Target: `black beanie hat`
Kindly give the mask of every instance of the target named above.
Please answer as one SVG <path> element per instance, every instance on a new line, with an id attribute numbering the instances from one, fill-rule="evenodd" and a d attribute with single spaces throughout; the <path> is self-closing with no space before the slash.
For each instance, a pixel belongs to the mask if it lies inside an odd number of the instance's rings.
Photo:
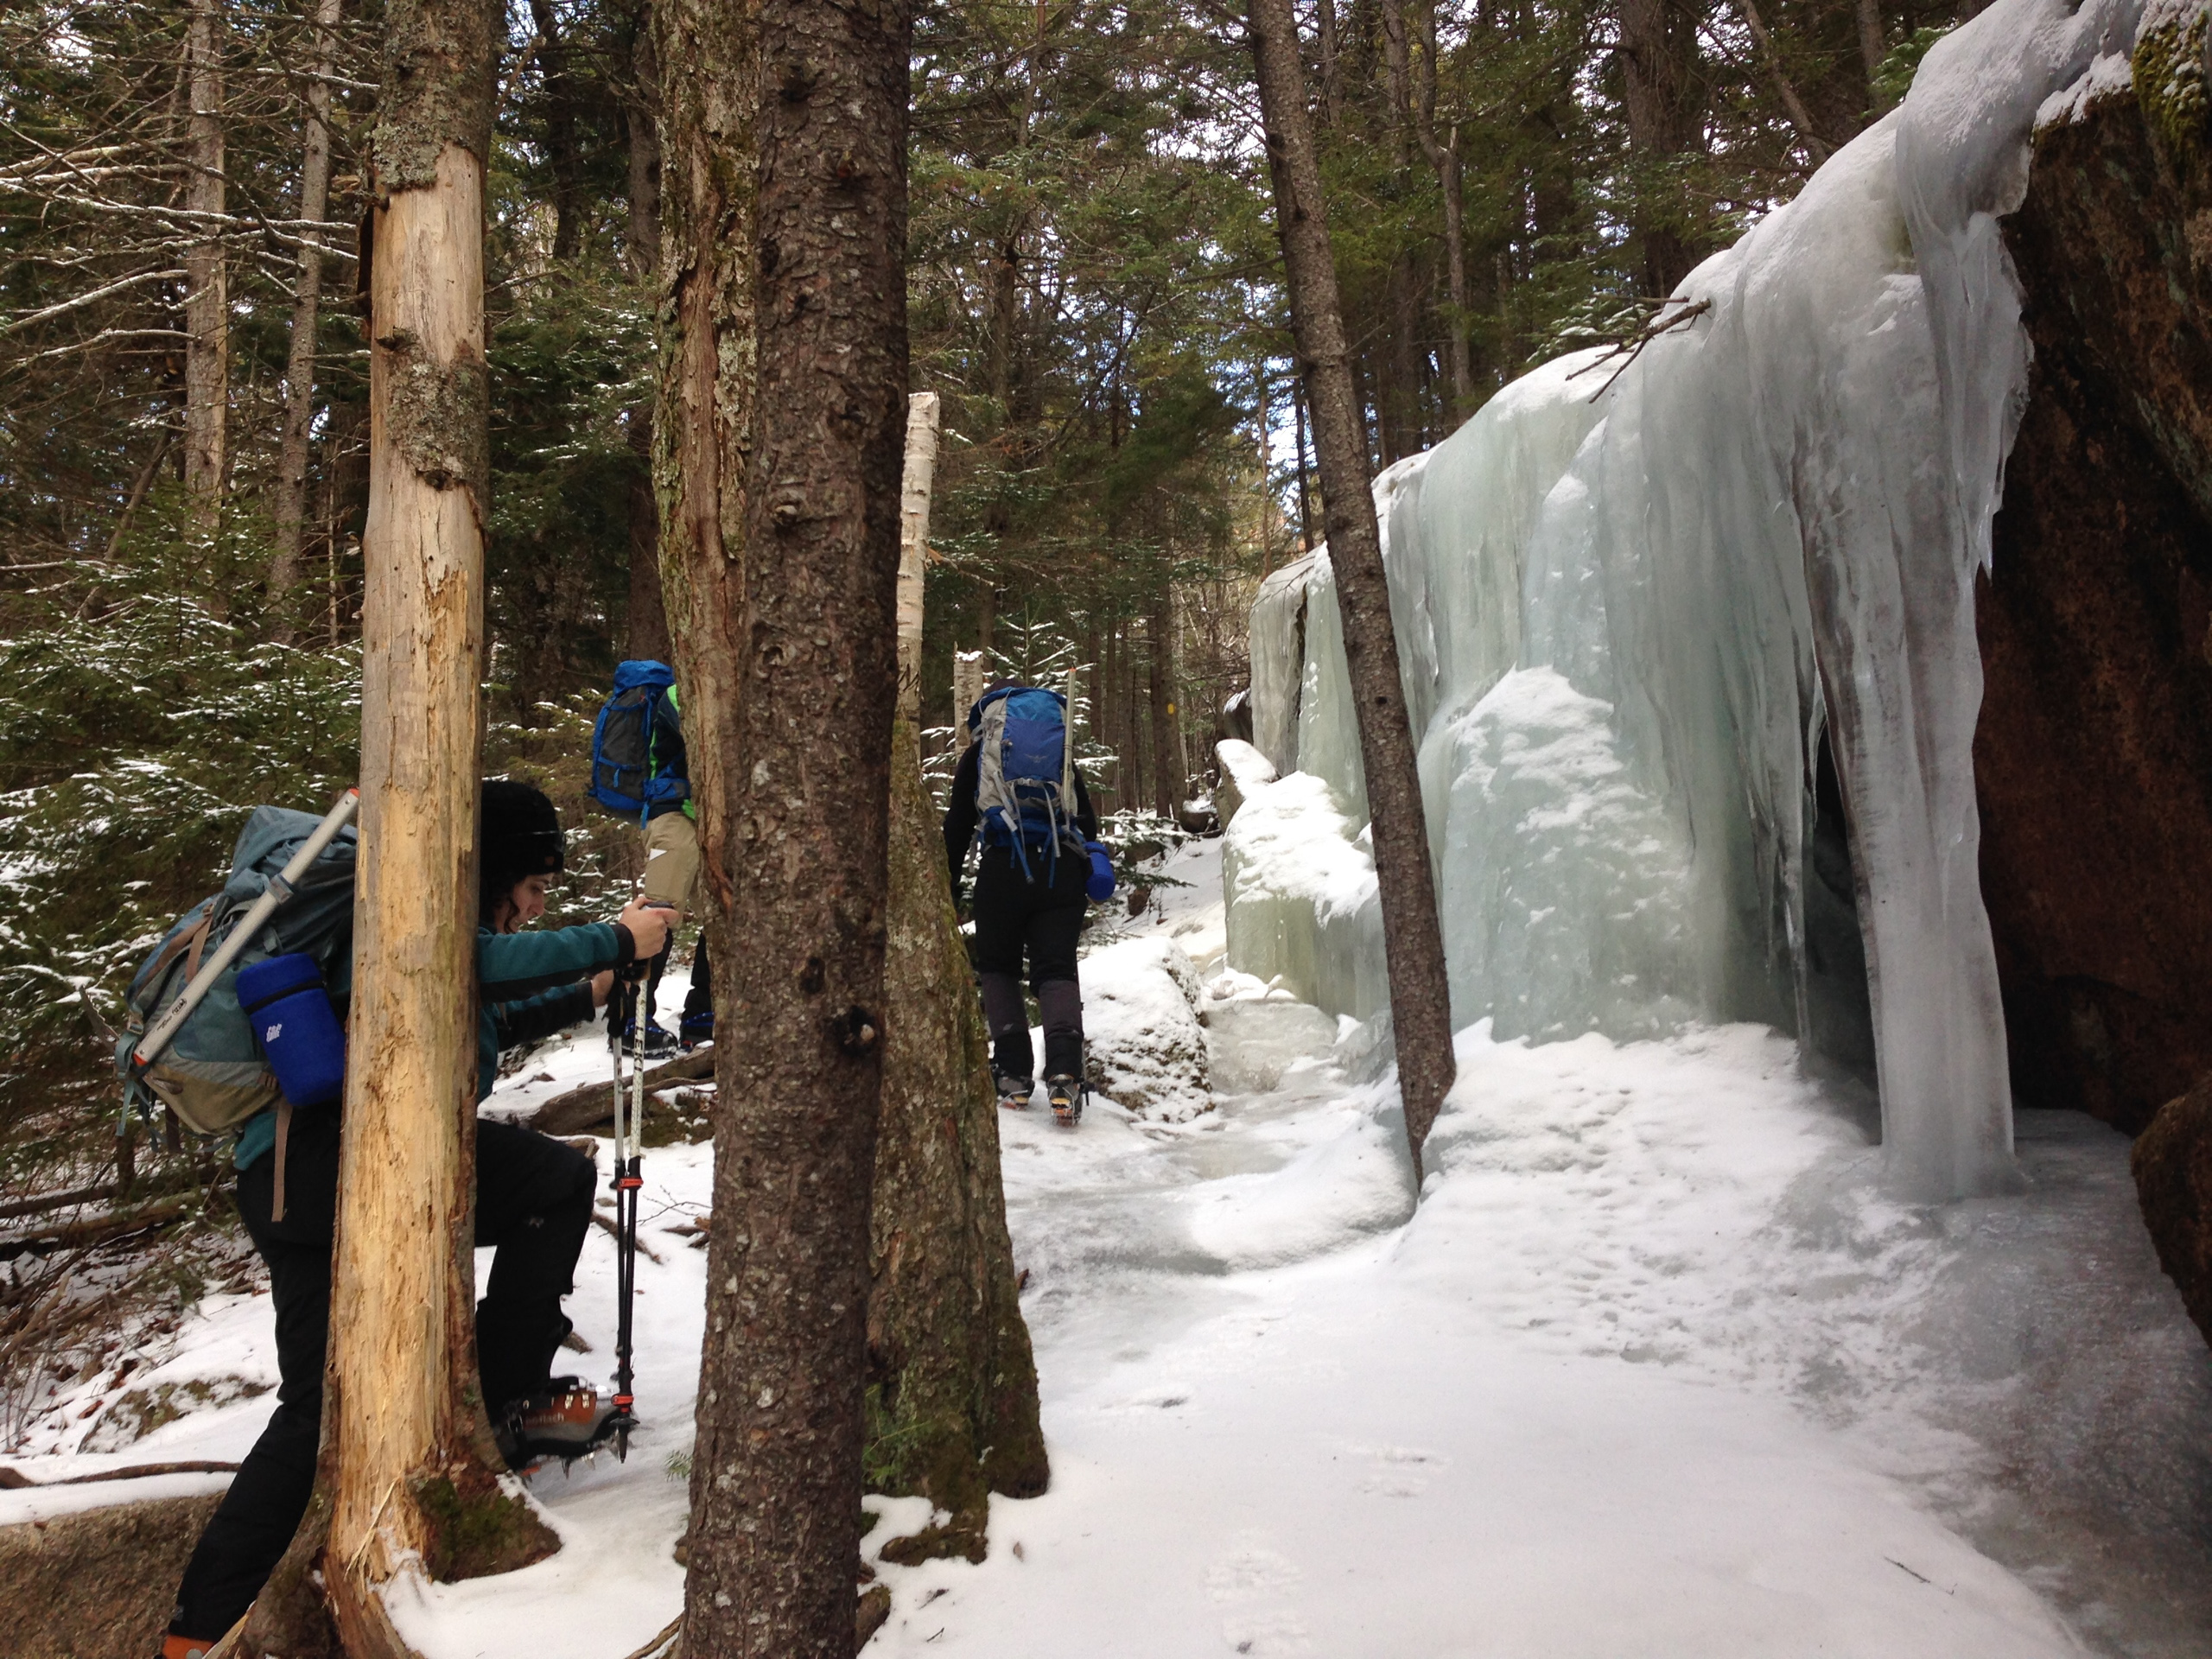
<path id="1" fill-rule="evenodd" d="M 489 780 L 481 789 L 481 897 L 486 907 L 495 904 L 518 883 L 529 876 L 561 872 L 564 864 L 564 840 L 556 808 L 543 792 L 531 785 L 512 780 Z"/>

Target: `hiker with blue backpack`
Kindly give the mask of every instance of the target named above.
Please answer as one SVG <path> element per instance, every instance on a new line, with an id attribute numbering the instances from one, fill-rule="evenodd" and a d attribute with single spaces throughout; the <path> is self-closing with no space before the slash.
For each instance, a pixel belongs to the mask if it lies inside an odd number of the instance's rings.
<path id="1" fill-rule="evenodd" d="M 165 1659 L 202 1656 L 245 1613 L 293 1537 L 312 1493 L 318 1452 L 337 1201 L 344 1052 L 341 1018 L 351 992 L 354 831 L 340 829 L 300 871 L 291 868 L 316 825 L 310 815 L 261 807 L 242 831 L 226 890 L 182 918 L 134 980 L 130 1002 L 140 1029 L 124 1039 L 118 1060 L 133 1100 L 165 1105 L 201 1135 L 236 1130 L 237 1205 L 251 1241 L 269 1268 L 280 1382 L 276 1408 L 189 1558 L 163 1649 Z M 480 1120 L 475 1139 L 475 1243 L 496 1250 L 475 1319 L 480 1386 L 501 1451 L 514 1468 L 583 1454 L 607 1437 L 613 1410 L 588 1384 L 550 1371 L 571 1324 L 561 1309 L 593 1215 L 596 1162 L 564 1142 L 515 1125 Z M 493 781 L 482 787 L 481 874 L 476 971 L 480 1012 L 477 1098 L 490 1094 L 500 1051 L 591 1018 L 621 973 L 662 950 L 669 913 L 635 901 L 613 923 L 523 932 L 545 909 L 547 884 L 564 866 L 564 840 L 552 802 L 526 784 Z M 281 900 L 158 1054 L 145 1040 L 212 946 L 213 964 L 272 886 Z"/>
<path id="2" fill-rule="evenodd" d="M 700 851 L 674 671 L 664 663 L 640 659 L 618 664 L 611 693 L 594 726 L 590 793 L 607 810 L 639 822 L 645 836 L 646 861 L 640 890 L 648 901 L 672 907 L 677 926 L 698 908 Z M 632 1052 L 653 1058 L 679 1046 L 687 1052 L 712 1038 L 714 1023 L 710 961 L 703 936 L 696 945 L 690 984 L 675 1037 L 653 1019 L 658 990 L 670 954 L 666 947 L 652 963 L 645 989 L 643 1014 L 625 1034 Z"/>
<path id="3" fill-rule="evenodd" d="M 966 715 L 971 740 L 956 772 L 943 829 L 956 901 L 971 842 L 982 836 L 971 912 L 975 925 L 974 960 L 992 1046 L 992 1066 L 1000 1105 L 1009 1109 L 1025 1109 L 1034 1090 L 1034 1058 L 1021 982 L 1025 956 L 1042 1018 L 1046 1091 L 1056 1120 L 1071 1127 L 1081 1117 L 1084 1080 L 1082 1002 L 1077 949 L 1089 901 L 1110 898 L 1115 878 L 1086 787 L 1073 760 L 1065 696 L 1050 690 L 1001 680 Z"/>

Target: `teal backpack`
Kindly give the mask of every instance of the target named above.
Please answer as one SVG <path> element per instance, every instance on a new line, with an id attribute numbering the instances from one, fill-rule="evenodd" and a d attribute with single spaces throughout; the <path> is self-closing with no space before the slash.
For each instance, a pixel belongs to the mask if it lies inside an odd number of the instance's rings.
<path id="1" fill-rule="evenodd" d="M 148 1118 L 165 1105 L 187 1128 L 207 1136 L 227 1132 L 277 1103 L 281 1091 L 237 995 L 238 970 L 275 957 L 300 952 L 315 959 L 334 1002 L 342 1008 L 350 992 L 357 830 L 350 824 L 340 830 L 278 908 L 212 987 L 162 1053 L 149 1066 L 138 1064 L 135 1052 L 146 1029 L 178 998 L 207 951 L 220 944 L 321 823 L 316 815 L 270 806 L 255 808 L 235 843 L 231 874 L 223 888 L 179 918 L 136 972 L 128 994 L 129 1023 L 118 1041 L 116 1065 L 129 1104 Z"/>

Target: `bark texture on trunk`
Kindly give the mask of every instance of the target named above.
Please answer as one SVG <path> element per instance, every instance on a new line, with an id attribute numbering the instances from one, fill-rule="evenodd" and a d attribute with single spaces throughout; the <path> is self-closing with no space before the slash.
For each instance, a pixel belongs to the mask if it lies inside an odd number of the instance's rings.
<path id="1" fill-rule="evenodd" d="M 925 1496 L 951 1520 L 891 1547 L 901 1561 L 951 1554 L 984 1559 L 988 1492 L 1029 1497 L 1045 1491 L 1050 1471 L 1039 1423 L 1034 1360 L 1021 1312 L 1002 1192 L 996 1110 L 981 1010 L 950 897 L 938 812 L 921 780 L 914 734 L 901 722 L 893 754 L 883 1103 L 874 1177 L 870 1240 L 868 1491 Z"/>
<path id="2" fill-rule="evenodd" d="M 322 281 L 321 232 L 303 230 L 295 284 L 279 457 L 273 505 L 276 540 L 268 583 L 273 631 L 279 639 L 289 644 L 298 633 L 289 599 L 297 584 L 305 532 L 306 498 Z M 306 92 L 306 129 L 302 170 L 300 218 L 311 222 L 326 219 L 331 166 L 331 86 L 342 0 L 316 0 L 312 75 Z"/>
<path id="3" fill-rule="evenodd" d="M 656 116 L 659 101 L 659 76 L 650 6 L 638 13 L 630 47 L 631 95 L 624 108 L 629 195 L 626 253 L 631 273 L 650 300 L 658 294 L 660 277 L 661 159 Z M 634 659 L 670 661 L 671 646 L 660 569 L 660 518 L 652 474 L 656 409 L 650 398 L 626 411 L 626 437 L 639 466 L 630 493 L 628 520 L 628 582 L 625 620 L 626 655 Z"/>
<path id="4" fill-rule="evenodd" d="M 217 532 L 226 467 L 228 313 L 225 250 L 217 232 L 186 249 L 185 447 L 182 469 L 192 535 L 210 543 Z M 225 29 L 220 0 L 193 0 L 187 38 L 188 112 L 186 138 L 186 207 L 195 213 L 224 213 L 226 198 L 222 53 Z"/>
<path id="5" fill-rule="evenodd" d="M 553 179 L 552 199 L 556 226 L 550 256 L 558 263 L 574 257 L 580 235 L 582 192 L 575 91 L 569 69 L 567 48 L 551 0 L 529 0 L 545 107 L 547 149 Z"/>
<path id="6" fill-rule="evenodd" d="M 1418 1175 L 1422 1143 L 1455 1074 L 1445 963 L 1414 748 L 1403 693 L 1351 353 L 1347 345 L 1290 0 L 1251 0 L 1249 21 L 1278 225 L 1284 251 L 1294 332 L 1314 426 L 1326 540 L 1338 592 L 1350 683 L 1353 686 L 1383 922 L 1395 1039 L 1409 1145 Z"/>
<path id="7" fill-rule="evenodd" d="M 1696 18 L 1680 0 L 1620 0 L 1620 52 L 1623 76 L 1623 103 L 1631 147 L 1645 167 L 1637 192 L 1637 232 L 1643 243 L 1648 292 L 1656 296 L 1669 296 L 1697 261 L 1684 229 L 1690 219 L 1677 183 L 1667 175 L 1671 164 L 1692 149 L 1696 131 L 1691 115 Z"/>
<path id="8" fill-rule="evenodd" d="M 355 962 L 325 1431 L 336 1467 L 323 1574 L 335 1622 L 348 1655 L 404 1653 L 377 1586 L 421 1567 L 448 1578 L 503 1570 L 547 1553 L 554 1541 L 523 1503 L 504 1495 L 476 1378 L 471 1288 L 475 1047 L 474 979 L 487 402 L 482 301 L 483 176 L 492 115 L 493 11 L 482 3 L 401 0 L 389 7 L 381 122 L 375 137 L 371 321 L 371 491 L 364 554 L 361 855 L 355 903 Z"/>
<path id="9" fill-rule="evenodd" d="M 715 1209 L 696 1441 L 684 1643 L 695 1656 L 850 1655 L 865 1416 L 868 1224 L 883 1055 L 886 867 L 896 665 L 893 620 L 906 372 L 904 255 L 907 21 L 899 0 L 767 0 L 754 35 L 741 12 L 703 0 L 672 0 L 660 17 L 671 320 L 663 460 L 671 613 L 679 641 L 702 847 L 720 955 Z M 719 408 L 737 365 L 732 307 L 752 324 L 757 399 Z M 715 239 L 734 217 L 751 231 L 736 245 Z"/>

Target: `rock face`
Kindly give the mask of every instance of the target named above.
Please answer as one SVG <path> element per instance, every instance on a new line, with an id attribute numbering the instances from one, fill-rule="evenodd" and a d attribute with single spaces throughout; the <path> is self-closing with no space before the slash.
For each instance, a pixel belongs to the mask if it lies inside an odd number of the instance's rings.
<path id="1" fill-rule="evenodd" d="M 2166 72 L 2203 54 L 2202 14 L 2138 48 L 2134 86 L 2090 99 L 2074 120 L 2039 131 L 2026 201 L 2005 228 L 2021 279 L 2035 355 L 2030 393 L 1995 526 L 1993 569 L 1977 607 L 1986 686 L 1974 752 L 1982 829 L 1982 874 L 2003 985 L 2015 1096 L 2022 1105 L 2081 1108 L 2133 1133 L 2212 1065 L 2212 167 L 2202 79 Z"/>
<path id="2" fill-rule="evenodd" d="M 143 1659 L 159 1649 L 187 1558 L 220 1498 L 219 1494 L 91 1510 L 37 1522 L 0 1528 L 0 1649 L 14 1659 Z"/>
<path id="3" fill-rule="evenodd" d="M 2131 1163 L 2143 1211 L 2164 1268 L 2180 1289 L 2188 1311 L 2209 1342 L 2212 1342 L 2212 1076 L 2208 1076 L 2188 1095 L 2164 1106 L 2135 1142 Z"/>

